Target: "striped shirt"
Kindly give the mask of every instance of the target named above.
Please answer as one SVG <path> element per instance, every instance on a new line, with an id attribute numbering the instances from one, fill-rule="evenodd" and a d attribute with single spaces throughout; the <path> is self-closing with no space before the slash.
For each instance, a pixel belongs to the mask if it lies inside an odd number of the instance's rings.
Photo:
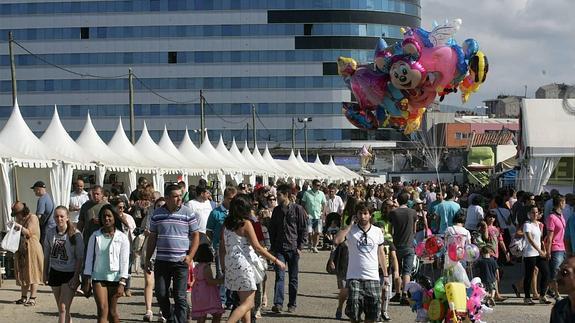
<path id="1" fill-rule="evenodd" d="M 156 259 L 164 261 L 175 262 L 182 261 L 189 249 L 192 233 L 199 230 L 197 219 L 189 207 L 183 206 L 171 213 L 165 206 L 155 210 L 150 222 L 149 232 L 156 233 L 156 248 L 157 252 Z"/>

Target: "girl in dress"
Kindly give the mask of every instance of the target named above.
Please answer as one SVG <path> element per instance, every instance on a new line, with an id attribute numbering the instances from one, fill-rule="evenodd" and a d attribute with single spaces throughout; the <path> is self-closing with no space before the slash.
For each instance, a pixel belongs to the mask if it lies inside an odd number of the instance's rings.
<path id="1" fill-rule="evenodd" d="M 193 270 L 194 281 L 191 296 L 193 306 L 191 314 L 193 319 L 201 323 L 205 322 L 209 313 L 212 317 L 212 322 L 216 323 L 220 322 L 221 317 L 224 311 L 221 302 L 219 285 L 224 284 L 223 279 L 215 279 L 212 271 L 211 264 L 214 261 L 213 256 L 208 244 L 200 244 L 193 261 L 197 262 Z"/>

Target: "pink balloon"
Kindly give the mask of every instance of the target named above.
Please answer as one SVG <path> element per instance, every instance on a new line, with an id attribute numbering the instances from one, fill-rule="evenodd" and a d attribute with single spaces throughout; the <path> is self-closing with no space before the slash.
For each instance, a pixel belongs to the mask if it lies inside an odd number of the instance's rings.
<path id="1" fill-rule="evenodd" d="M 387 82 L 390 80 L 388 76 L 374 71 L 371 69 L 364 66 L 360 66 L 351 77 L 350 82 L 352 91 L 362 109 L 369 110 L 375 110 L 379 104 L 383 101 L 387 91 Z"/>
<path id="2" fill-rule="evenodd" d="M 454 242 L 453 242 L 448 245 L 448 246 L 447 250 L 449 258 L 453 261 L 459 261 L 464 259 L 465 253 L 464 247 Z"/>
<path id="3" fill-rule="evenodd" d="M 425 242 L 420 242 L 420 243 L 416 245 L 415 252 L 418 257 L 423 257 L 425 253 Z"/>

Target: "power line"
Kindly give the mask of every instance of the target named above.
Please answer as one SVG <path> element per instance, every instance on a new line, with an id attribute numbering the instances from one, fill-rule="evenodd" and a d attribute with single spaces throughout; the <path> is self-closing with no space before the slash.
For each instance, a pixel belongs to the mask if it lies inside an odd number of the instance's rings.
<path id="1" fill-rule="evenodd" d="M 38 55 L 32 52 L 18 42 L 13 40 L 12 42 L 29 54 L 46 64 L 59 69 L 78 76 L 85 78 L 108 79 L 118 79 L 127 77 L 130 74 L 126 74 L 111 76 L 104 76 L 96 75 L 88 73 L 77 72 L 72 70 L 53 63 Z"/>
<path id="2" fill-rule="evenodd" d="M 189 101 L 179 101 L 173 100 L 164 96 L 160 94 L 150 87 L 144 83 L 144 81 L 137 76 L 138 75 L 133 74 L 134 78 L 145 88 L 151 93 L 169 102 L 177 104 L 187 104 L 194 103 L 198 102 L 200 98 L 199 97 Z"/>
<path id="3" fill-rule="evenodd" d="M 265 125 L 261 119 L 258 113 L 255 114 L 259 122 L 262 126 L 267 132 L 268 133 L 268 137 L 270 140 L 273 136 L 275 140 L 276 139 L 277 139 Z"/>
<path id="4" fill-rule="evenodd" d="M 215 109 L 212 105 L 212 104 L 206 101 L 204 96 L 204 101 L 207 105 L 209 107 L 212 109 L 212 113 L 221 120 L 227 123 L 232 124 L 239 124 L 246 123 L 247 120 L 248 122 L 249 117 L 247 117 L 239 121 L 231 121 L 224 118 L 219 114 L 215 111 Z"/>

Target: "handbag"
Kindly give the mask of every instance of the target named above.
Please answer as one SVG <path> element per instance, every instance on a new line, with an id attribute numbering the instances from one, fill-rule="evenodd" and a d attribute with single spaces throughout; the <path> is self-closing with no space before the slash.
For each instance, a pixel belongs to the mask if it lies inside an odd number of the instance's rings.
<path id="1" fill-rule="evenodd" d="M 240 246 L 236 246 L 245 257 L 250 264 L 252 266 L 256 283 L 257 284 L 261 283 L 265 279 L 266 275 L 267 263 L 262 257 L 257 255 L 258 254 L 252 253 L 246 254 Z"/>
<path id="2" fill-rule="evenodd" d="M 509 252 L 515 257 L 519 258 L 523 256 L 523 252 L 526 246 L 526 245 L 524 237 L 520 237 L 522 238 L 513 238 L 509 245 Z"/>
<path id="3" fill-rule="evenodd" d="M 2 249 L 15 253 L 19 248 L 21 236 L 21 231 L 19 226 L 18 225 L 17 227 L 15 223 L 12 223 L 9 228 L 7 233 L 4 237 L 0 245 Z"/>

